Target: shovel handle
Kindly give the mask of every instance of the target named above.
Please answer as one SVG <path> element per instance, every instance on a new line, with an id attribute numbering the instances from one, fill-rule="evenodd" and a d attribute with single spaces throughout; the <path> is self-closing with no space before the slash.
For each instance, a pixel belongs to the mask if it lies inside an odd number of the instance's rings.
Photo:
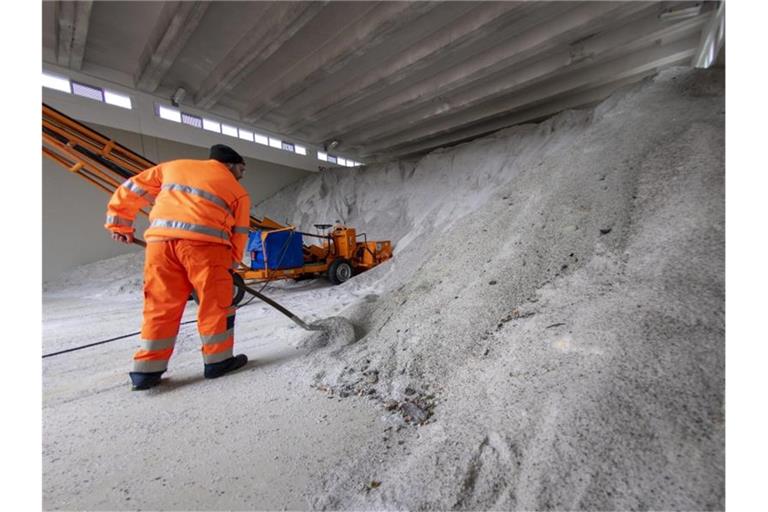
<path id="1" fill-rule="evenodd" d="M 248 286 L 243 286 L 246 291 L 274 308 L 286 316 L 303 329 L 309 331 L 322 331 L 326 329 L 323 326 L 315 325 L 308 325 L 286 308 L 275 301 Z"/>

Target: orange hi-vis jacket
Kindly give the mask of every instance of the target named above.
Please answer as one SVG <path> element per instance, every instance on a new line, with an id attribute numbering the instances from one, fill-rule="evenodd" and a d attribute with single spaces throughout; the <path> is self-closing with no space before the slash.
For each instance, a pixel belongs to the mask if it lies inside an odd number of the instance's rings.
<path id="1" fill-rule="evenodd" d="M 215 160 L 175 160 L 156 165 L 125 181 L 113 194 L 108 204 L 105 228 L 113 232 L 128 234 L 134 231 L 133 222 L 139 209 L 152 204 L 149 216 L 150 225 L 144 235 L 147 241 L 170 239 L 185 239 L 224 244 L 232 247 L 232 257 L 235 262 L 241 262 L 248 238 L 250 219 L 250 199 L 247 191 L 243 188 L 225 165 Z"/>

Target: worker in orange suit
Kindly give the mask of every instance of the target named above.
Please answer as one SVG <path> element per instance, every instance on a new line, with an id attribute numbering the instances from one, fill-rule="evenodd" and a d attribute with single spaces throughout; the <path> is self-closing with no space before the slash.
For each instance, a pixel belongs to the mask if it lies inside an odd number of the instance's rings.
<path id="1" fill-rule="evenodd" d="M 134 390 L 149 389 L 159 384 L 173 351 L 182 315 L 189 296 L 193 289 L 197 292 L 199 303 L 197 318 L 206 378 L 216 378 L 245 366 L 247 355 L 233 356 L 235 309 L 232 305 L 233 280 L 231 270 L 241 261 L 249 234 L 250 200 L 248 193 L 239 182 L 245 170 L 245 162 L 237 152 L 225 145 L 214 145 L 210 150 L 210 160 L 174 160 L 151 167 L 125 181 L 113 194 L 108 204 L 105 228 L 111 232 L 113 240 L 129 244 L 134 240 L 133 222 L 138 210 L 153 204 L 149 216 L 149 226 L 144 235 L 147 242 L 144 271 L 144 307 L 139 350 L 135 352 L 130 376 Z"/>

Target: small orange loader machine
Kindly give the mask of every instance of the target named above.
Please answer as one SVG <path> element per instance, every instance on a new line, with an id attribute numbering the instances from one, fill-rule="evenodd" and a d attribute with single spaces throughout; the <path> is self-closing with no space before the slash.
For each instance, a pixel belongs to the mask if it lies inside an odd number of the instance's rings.
<path id="1" fill-rule="evenodd" d="M 245 281 L 269 281 L 277 279 L 299 279 L 326 275 L 333 284 L 343 283 L 356 274 L 372 268 L 392 257 L 391 241 L 369 241 L 365 233 L 357 234 L 355 229 L 341 224 L 314 224 L 319 233 L 301 233 L 294 226 L 283 225 L 267 217 L 261 219 L 251 216 L 248 249 L 251 265 L 242 264 L 235 272 L 235 305 L 241 300 L 245 289 Z M 155 164 L 149 160 L 43 103 L 42 114 L 42 149 L 44 156 L 111 195 L 124 181 Z M 304 244 L 304 238 L 318 240 L 315 244 Z M 141 214 L 148 215 L 148 211 L 140 210 Z"/>
<path id="2" fill-rule="evenodd" d="M 328 234 L 320 233 L 313 234 L 299 232 L 292 226 L 280 226 L 270 219 L 264 219 L 275 225 L 272 230 L 252 230 L 249 238 L 248 251 L 251 257 L 250 269 L 237 271 L 247 280 L 266 280 L 290 278 L 298 279 L 325 274 L 333 284 L 339 284 L 345 282 L 355 274 L 367 270 L 392 257 L 392 247 L 390 241 L 368 241 L 366 234 L 357 234 L 355 229 L 341 224 L 315 224 L 315 228 L 322 231 L 330 230 Z M 318 239 L 318 243 L 306 245 L 302 242 L 304 237 Z"/>

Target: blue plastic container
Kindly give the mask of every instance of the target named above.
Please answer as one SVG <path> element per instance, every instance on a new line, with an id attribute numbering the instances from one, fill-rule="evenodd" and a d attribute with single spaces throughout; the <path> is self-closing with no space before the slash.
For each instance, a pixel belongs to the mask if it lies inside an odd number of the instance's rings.
<path id="1" fill-rule="evenodd" d="M 272 269 L 284 269 L 302 267 L 304 263 L 302 247 L 302 236 L 292 230 L 270 231 L 257 231 L 250 232 L 247 249 L 251 257 L 251 268 L 255 270 Z"/>

